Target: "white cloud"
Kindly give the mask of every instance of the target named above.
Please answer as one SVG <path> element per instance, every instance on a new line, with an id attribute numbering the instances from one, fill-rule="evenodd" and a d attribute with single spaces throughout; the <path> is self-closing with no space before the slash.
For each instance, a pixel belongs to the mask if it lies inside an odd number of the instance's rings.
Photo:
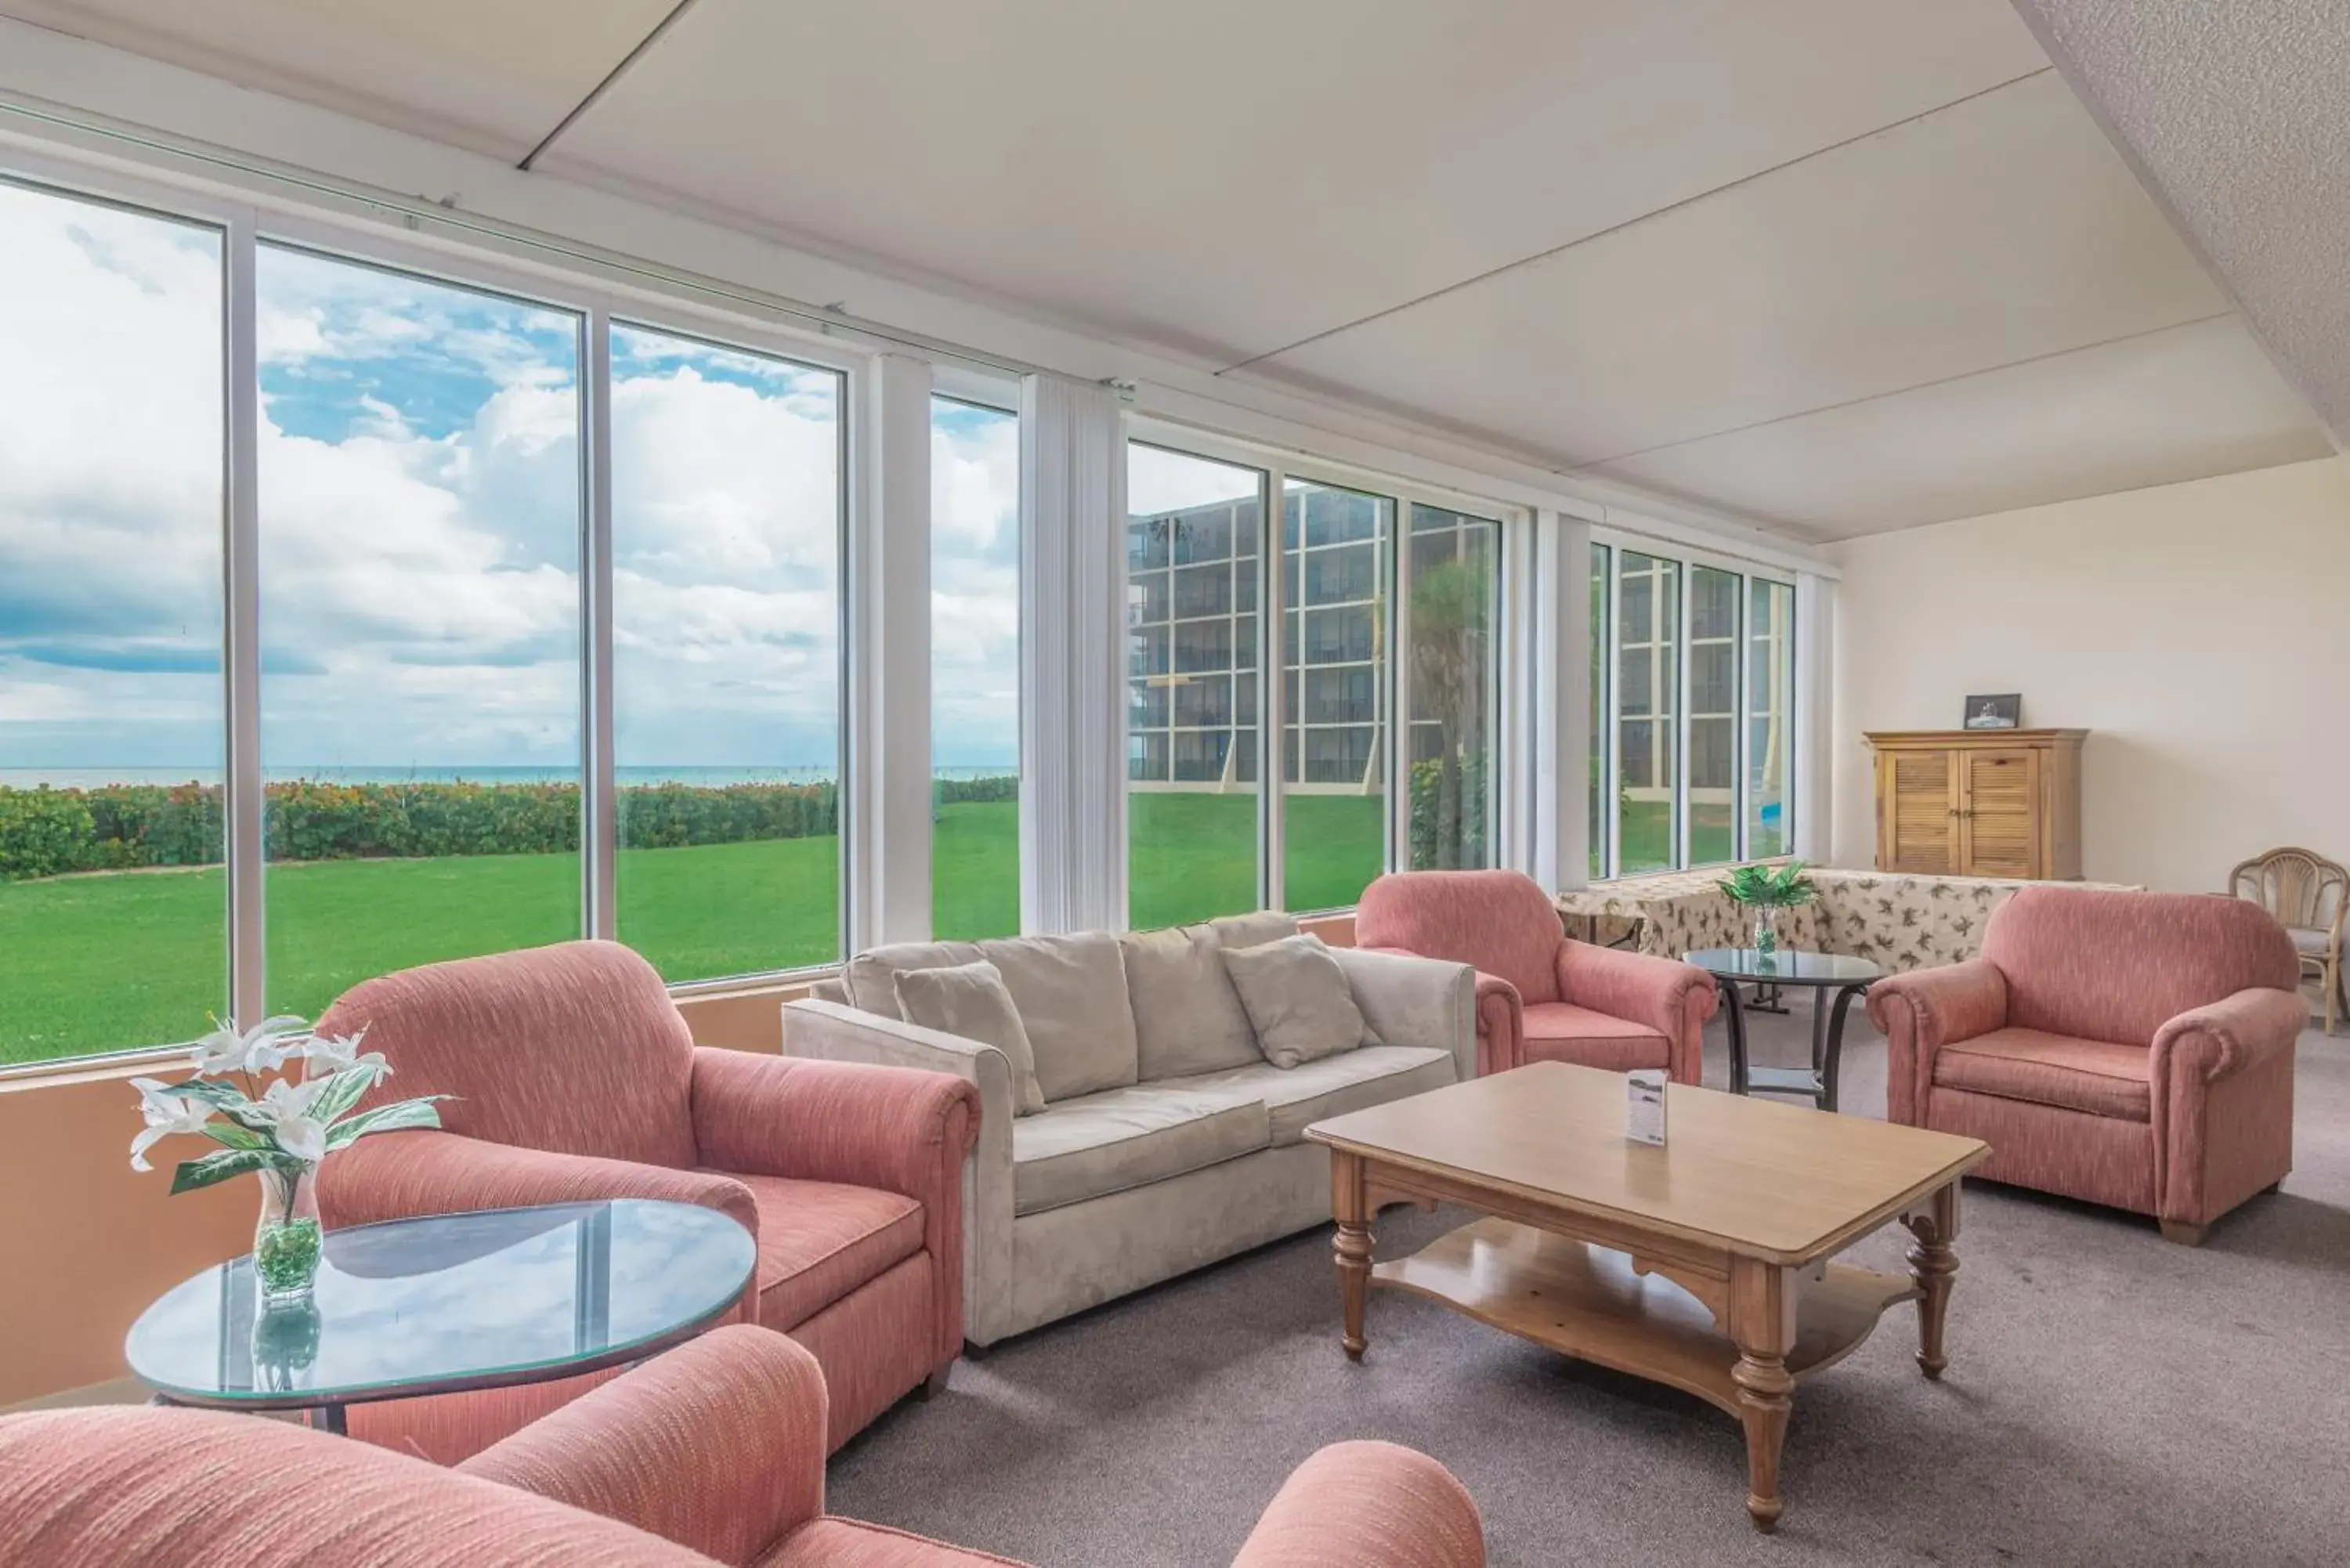
<path id="1" fill-rule="evenodd" d="M 1130 515 L 1149 515 L 1193 506 L 1259 496 L 1263 481 L 1262 474 L 1251 470 L 1141 444 L 1128 444 L 1128 509 Z"/>

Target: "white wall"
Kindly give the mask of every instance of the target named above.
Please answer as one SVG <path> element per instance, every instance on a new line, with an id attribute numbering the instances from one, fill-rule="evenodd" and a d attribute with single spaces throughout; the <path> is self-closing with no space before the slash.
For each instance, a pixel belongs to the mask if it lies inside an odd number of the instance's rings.
<path id="1" fill-rule="evenodd" d="M 1845 573 L 1836 593 L 1834 863 L 1856 867 L 1874 863 L 1874 785 L 1864 731 L 1953 727 L 1968 693 L 2021 691 L 2025 724 L 2090 729 L 2084 758 L 2084 875 L 2175 890 L 2216 890 L 2233 864 L 2269 846 L 2297 843 L 2350 861 L 2350 460 L 2334 458 L 1856 539 L 1836 547 Z"/>

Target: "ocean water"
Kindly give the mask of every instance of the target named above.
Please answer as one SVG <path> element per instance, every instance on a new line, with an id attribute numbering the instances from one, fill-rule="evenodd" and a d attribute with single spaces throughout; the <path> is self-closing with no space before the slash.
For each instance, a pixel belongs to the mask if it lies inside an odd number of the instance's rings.
<path id="1" fill-rule="evenodd" d="M 270 770 L 271 782 L 296 779 L 335 784 L 388 784 L 429 782 L 466 782 L 489 784 L 571 782 L 578 778 L 576 770 L 524 766 L 484 765 L 463 767 L 323 767 Z M 219 782 L 218 767 L 47 767 L 43 768 L 0 768 L 0 788 L 93 788 L 111 784 L 176 784 Z M 617 782 L 622 786 L 676 784 L 709 787 L 754 783 L 812 784 L 835 780 L 837 769 L 828 766 L 757 768 L 682 765 L 617 768 Z M 1016 765 L 951 764 L 933 768 L 937 779 L 965 779 L 1012 775 Z"/>

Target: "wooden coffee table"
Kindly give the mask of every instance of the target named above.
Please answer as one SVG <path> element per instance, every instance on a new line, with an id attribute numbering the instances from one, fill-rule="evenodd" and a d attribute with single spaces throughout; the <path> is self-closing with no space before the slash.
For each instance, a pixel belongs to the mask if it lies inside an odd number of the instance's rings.
<path id="1" fill-rule="evenodd" d="M 1626 1085 L 1622 1075 L 1556 1063 L 1540 1063 L 1314 1124 L 1305 1136 L 1332 1148 L 1336 1243 L 1347 1355 L 1363 1358 L 1367 1289 L 1373 1284 L 1418 1293 L 1548 1348 L 1688 1391 L 1739 1417 L 1747 1440 L 1752 1521 L 1768 1532 L 1783 1512 L 1776 1474 L 1795 1384 L 1849 1355 L 1896 1303 L 1918 1302 L 1920 1369 L 1939 1377 L 1960 1218 L 1960 1178 L 1991 1152 L 1976 1139 L 1669 1085 L 1668 1146 L 1642 1146 L 1625 1139 Z M 1447 1201 L 1484 1214 L 1411 1256 L 1373 1266 L 1372 1219 L 1384 1203 Z M 1895 1220 L 1913 1231 L 1908 1274 L 1882 1273 L 1826 1260 Z"/>

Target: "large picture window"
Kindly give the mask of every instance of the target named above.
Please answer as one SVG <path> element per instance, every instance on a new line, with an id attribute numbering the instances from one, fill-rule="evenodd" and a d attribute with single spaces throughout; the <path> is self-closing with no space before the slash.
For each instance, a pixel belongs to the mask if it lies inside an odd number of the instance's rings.
<path id="1" fill-rule="evenodd" d="M 1283 804 L 1285 906 L 1304 912 L 1349 907 L 1387 865 L 1386 703 L 1388 682 L 1385 631 L 1389 603 L 1396 504 L 1388 498 L 1305 480 L 1285 481 L 1283 505 L 1281 664 L 1284 684 Z"/>
<path id="2" fill-rule="evenodd" d="M 1411 868 L 1479 868 L 1493 865 L 1491 827 L 1499 778 L 1492 747 L 1498 705 L 1497 637 L 1500 609 L 1500 526 L 1497 521 L 1414 503 L 1405 563 L 1410 730 L 1408 784 Z"/>
<path id="3" fill-rule="evenodd" d="M 267 244 L 258 249 L 261 743 L 266 790 L 267 1007 L 313 1016 L 348 986 L 389 969 L 559 940 L 581 933 L 577 841 L 581 818 L 579 317 Z"/>
<path id="4" fill-rule="evenodd" d="M 932 928 L 941 940 L 979 940 L 1016 934 L 1019 929 L 1019 431 L 1016 414 L 938 396 L 931 404 L 931 590 L 933 825 Z"/>
<path id="5" fill-rule="evenodd" d="M 840 763 L 841 376 L 771 356 L 617 323 L 612 328 L 612 569 L 617 933 L 676 983 L 820 964 L 839 957 L 841 938 L 838 818 Z"/>
<path id="6" fill-rule="evenodd" d="M 1502 603 L 1500 520 L 1334 476 L 1261 469 L 1138 442 L 1129 444 L 1128 563 L 1130 923 L 1146 928 L 1270 905 L 1305 914 L 1347 909 L 1388 868 L 1474 867 L 1493 865 Z M 1261 807 L 1257 787 L 1261 733 L 1276 732 L 1279 789 Z M 1269 559 L 1260 521 L 1272 485 L 1281 501 Z M 1260 642 L 1269 656 L 1270 679 L 1260 679 Z"/>
<path id="7" fill-rule="evenodd" d="M 1627 876 L 1680 867 L 1699 867 L 1787 854 L 1791 837 L 1794 588 L 1784 582 L 1711 562 L 1685 561 L 1598 542 L 1591 549 L 1594 827 L 1591 875 Z M 1613 803 L 1606 818 L 1597 814 L 1600 801 Z M 1612 846 L 1600 828 L 1614 825 Z"/>
<path id="8" fill-rule="evenodd" d="M 227 910 L 224 862 L 223 535 L 224 503 L 223 236 L 219 231 L 0 182 L 0 1065 L 189 1039 L 227 1009 Z"/>
<path id="9" fill-rule="evenodd" d="M 1259 774 L 1259 615 L 1266 475 L 1259 471 L 1139 443 L 1129 444 L 1128 549 L 1129 921 L 1139 929 L 1171 925 L 1259 908 L 1257 787 Z"/>

